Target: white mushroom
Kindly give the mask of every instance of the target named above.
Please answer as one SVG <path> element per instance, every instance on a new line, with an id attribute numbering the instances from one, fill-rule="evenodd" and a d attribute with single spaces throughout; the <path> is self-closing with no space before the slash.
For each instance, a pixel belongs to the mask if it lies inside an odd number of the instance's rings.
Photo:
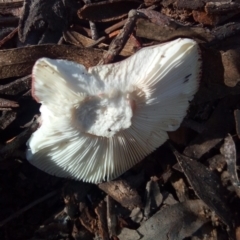
<path id="1" fill-rule="evenodd" d="M 112 64 L 92 67 L 87 70 L 84 66 L 65 60 L 55 60 L 43 58 L 37 61 L 33 69 L 33 75 L 32 94 L 35 99 L 42 104 L 40 109 L 42 120 L 41 126 L 31 137 L 28 142 L 27 159 L 36 167 L 52 175 L 95 183 L 115 178 L 129 169 L 162 144 L 168 139 L 167 131 L 174 131 L 179 127 L 188 109 L 189 103 L 198 88 L 201 66 L 201 59 L 198 45 L 195 41 L 188 39 L 178 39 L 170 42 L 141 49 L 137 53 L 123 61 Z"/>

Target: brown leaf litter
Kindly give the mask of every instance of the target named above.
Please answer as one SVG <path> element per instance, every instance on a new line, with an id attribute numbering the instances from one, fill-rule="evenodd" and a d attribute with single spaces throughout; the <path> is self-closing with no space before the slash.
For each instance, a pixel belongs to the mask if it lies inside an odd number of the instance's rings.
<path id="1" fill-rule="evenodd" d="M 240 1 L 233 1 L 139 0 L 84 1 L 40 0 L 14 1 L 0 1 L 0 178 L 0 239 L 10 240 L 70 239 L 153 240 L 157 239 L 166 240 L 198 239 L 213 240 L 240 239 L 239 161 L 240 131 L 240 70 L 239 66 L 240 54 Z M 133 54 L 142 47 L 173 40 L 179 38 L 191 38 L 198 42 L 201 48 L 203 65 L 199 90 L 190 105 L 187 116 L 178 130 L 169 134 L 169 142 L 160 147 L 144 160 L 115 180 L 101 183 L 97 185 L 63 179 L 51 176 L 31 166 L 25 159 L 26 141 L 41 123 L 39 119 L 39 105 L 31 98 L 31 71 L 36 60 L 42 57 L 71 60 L 88 67 L 120 60 Z"/>

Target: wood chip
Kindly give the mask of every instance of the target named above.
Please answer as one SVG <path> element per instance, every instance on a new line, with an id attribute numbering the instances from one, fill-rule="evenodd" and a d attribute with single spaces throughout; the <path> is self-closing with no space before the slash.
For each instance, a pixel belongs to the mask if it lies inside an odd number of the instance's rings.
<path id="1" fill-rule="evenodd" d="M 123 180 L 117 180 L 113 181 L 102 183 L 99 184 L 98 187 L 109 195 L 116 201 L 118 202 L 123 206 L 131 210 L 136 207 L 141 207 L 142 205 L 141 199 L 137 191 L 130 186 L 127 181 Z"/>
<path id="2" fill-rule="evenodd" d="M 115 210 L 115 206 L 114 202 L 116 202 L 108 195 L 106 196 L 107 212 L 107 222 L 109 234 L 110 238 L 113 238 L 111 237 L 118 235 L 116 234 L 117 222 L 117 218 L 116 214 L 114 210 Z"/>
<path id="3" fill-rule="evenodd" d="M 103 201 L 101 201 L 99 205 L 95 208 L 95 213 L 97 214 L 98 218 L 98 227 L 99 231 L 98 233 L 100 236 L 102 240 L 109 240 L 108 226 L 107 223 L 107 214 L 106 203 Z"/>

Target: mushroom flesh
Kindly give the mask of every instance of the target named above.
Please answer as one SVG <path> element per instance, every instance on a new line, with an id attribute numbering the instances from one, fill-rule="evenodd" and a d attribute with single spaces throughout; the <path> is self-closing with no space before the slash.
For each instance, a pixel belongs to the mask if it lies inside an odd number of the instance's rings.
<path id="1" fill-rule="evenodd" d="M 96 183 L 103 181 L 108 181 L 117 177 L 129 169 L 165 142 L 168 138 L 167 131 L 175 131 L 180 125 L 186 114 L 189 104 L 198 88 L 201 71 L 201 58 L 198 44 L 192 39 L 178 39 L 173 41 L 144 48 L 125 60 L 112 64 L 95 66 L 87 69 L 82 65 L 69 61 L 44 58 L 38 59 L 33 68 L 32 95 L 38 102 L 42 104 L 40 109 L 42 122 L 38 130 L 33 133 L 27 144 L 27 159 L 31 164 L 44 171 L 55 176 Z"/>

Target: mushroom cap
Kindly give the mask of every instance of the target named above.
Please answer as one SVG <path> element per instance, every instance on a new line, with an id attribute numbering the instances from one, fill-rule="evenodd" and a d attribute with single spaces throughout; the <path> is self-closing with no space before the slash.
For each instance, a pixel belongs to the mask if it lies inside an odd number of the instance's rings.
<path id="1" fill-rule="evenodd" d="M 87 70 L 83 65 L 64 60 L 55 60 L 43 58 L 36 62 L 33 68 L 32 96 L 41 104 L 41 113 L 42 123 L 39 129 L 33 133 L 27 144 L 27 159 L 31 164 L 44 171 L 55 176 L 96 183 L 107 180 L 108 181 L 117 177 L 129 169 L 165 142 L 168 138 L 167 131 L 174 131 L 179 127 L 186 114 L 190 101 L 197 90 L 201 71 L 201 62 L 200 51 L 197 43 L 190 39 L 178 39 L 173 41 L 144 48 L 123 61 L 111 64 L 92 67 Z"/>

